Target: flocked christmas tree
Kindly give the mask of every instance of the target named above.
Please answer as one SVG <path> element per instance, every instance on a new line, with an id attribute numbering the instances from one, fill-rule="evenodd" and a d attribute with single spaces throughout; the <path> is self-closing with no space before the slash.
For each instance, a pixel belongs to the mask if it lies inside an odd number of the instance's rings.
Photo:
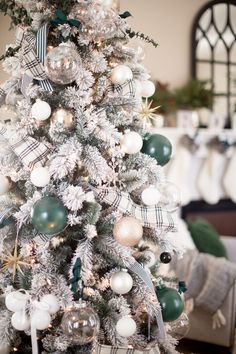
<path id="1" fill-rule="evenodd" d="M 173 186 L 165 181 L 161 168 L 170 160 L 171 144 L 163 135 L 147 135 L 150 121 L 155 118 L 155 112 L 147 98 L 153 95 L 155 88 L 146 69 L 141 64 L 142 51 L 128 43 L 133 36 L 155 44 L 153 40 L 131 30 L 127 23 L 128 11 L 120 15 L 109 0 L 0 0 L 0 9 L 11 16 L 12 22 L 16 27 L 16 43 L 9 46 L 3 58 L 3 67 L 12 77 L 1 86 L 0 164 L 1 168 L 0 184 L 1 204 L 0 257 L 1 262 L 0 283 L 0 353 L 83 353 L 113 353 L 112 346 L 120 348 L 116 353 L 149 353 L 150 348 L 156 353 L 175 353 L 175 340 L 170 335 L 172 326 L 165 326 L 163 321 L 176 321 L 183 311 L 183 301 L 176 286 L 163 288 L 159 263 L 168 263 L 176 249 L 175 235 L 176 227 L 173 216 L 179 201 Z"/>

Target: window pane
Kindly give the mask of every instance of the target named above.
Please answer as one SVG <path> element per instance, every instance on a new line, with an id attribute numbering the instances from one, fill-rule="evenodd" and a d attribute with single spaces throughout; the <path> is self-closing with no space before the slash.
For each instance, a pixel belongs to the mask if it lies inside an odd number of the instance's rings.
<path id="1" fill-rule="evenodd" d="M 236 97 L 231 96 L 230 99 L 230 115 L 232 116 L 233 113 L 236 112 Z"/>
<path id="2" fill-rule="evenodd" d="M 227 46 L 230 47 L 235 40 L 235 37 L 230 28 L 228 27 L 224 32 L 222 36 Z"/>
<path id="3" fill-rule="evenodd" d="M 234 94 L 236 94 L 236 66 L 231 65 L 230 68 L 230 92 Z"/>
<path id="4" fill-rule="evenodd" d="M 199 23 L 202 29 L 205 31 L 207 30 L 210 24 L 211 16 L 211 10 L 209 9 L 204 12 L 204 13 L 201 17 Z"/>
<path id="5" fill-rule="evenodd" d="M 220 97 L 215 97 L 214 103 L 213 110 L 216 114 L 225 119 L 227 118 L 227 101 L 226 97 L 222 97 L 224 96 Z"/>
<path id="6" fill-rule="evenodd" d="M 199 41 L 196 52 L 197 58 L 197 59 L 210 60 L 211 60 L 211 50 L 210 46 L 208 42 L 205 38 L 203 38 Z"/>
<path id="7" fill-rule="evenodd" d="M 232 63 L 236 64 L 236 41 L 230 51 L 230 59 L 231 63 Z"/>
<path id="8" fill-rule="evenodd" d="M 219 38 L 219 35 L 216 30 L 214 26 L 215 25 L 211 25 L 208 31 L 207 30 L 207 35 L 206 33 L 208 40 L 209 38 L 209 42 L 212 43 L 210 44 L 214 46 Z"/>
<path id="9" fill-rule="evenodd" d="M 214 92 L 217 93 L 226 93 L 227 91 L 227 79 L 228 81 L 227 72 L 227 66 L 223 64 L 215 64 L 214 67 Z"/>
<path id="10" fill-rule="evenodd" d="M 227 20 L 227 5 L 225 4 L 216 4 L 215 6 L 214 4 L 213 11 L 215 24 L 218 30 L 221 32 L 225 29 L 226 24 Z"/>
<path id="11" fill-rule="evenodd" d="M 197 63 L 197 78 L 200 80 L 209 81 L 211 78 L 211 64 L 209 63 L 199 63 L 201 62 Z"/>
<path id="12" fill-rule="evenodd" d="M 233 29 L 234 33 L 236 33 L 236 6 L 234 5 L 230 5 L 230 19 L 231 25 Z"/>
<path id="13" fill-rule="evenodd" d="M 203 36 L 202 31 L 198 28 L 196 32 L 196 37 L 197 41 Z"/>
<path id="14" fill-rule="evenodd" d="M 215 48 L 214 49 L 214 59 L 216 60 L 227 61 L 227 53 L 226 48 L 222 40 L 219 40 Z"/>

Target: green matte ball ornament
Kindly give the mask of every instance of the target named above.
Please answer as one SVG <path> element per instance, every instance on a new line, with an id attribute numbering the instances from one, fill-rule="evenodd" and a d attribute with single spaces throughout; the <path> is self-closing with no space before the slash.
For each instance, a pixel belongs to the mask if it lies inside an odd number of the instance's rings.
<path id="1" fill-rule="evenodd" d="M 57 234 L 64 230 L 67 224 L 67 220 L 68 212 L 64 205 L 58 198 L 51 196 L 45 196 L 35 203 L 32 213 L 32 223 L 38 232 L 48 235 L 52 236 Z"/>
<path id="2" fill-rule="evenodd" d="M 178 319 L 182 313 L 184 309 L 184 302 L 179 293 L 176 289 L 170 288 L 163 286 L 161 287 L 156 289 L 157 297 L 161 307 L 163 319 L 164 322 L 169 322 L 174 321 Z"/>
<path id="3" fill-rule="evenodd" d="M 159 165 L 163 166 L 169 162 L 172 152 L 172 146 L 170 142 L 165 136 L 158 134 L 154 134 L 152 135 L 148 135 L 144 138 L 143 145 L 141 152 L 151 157 L 155 158 Z"/>

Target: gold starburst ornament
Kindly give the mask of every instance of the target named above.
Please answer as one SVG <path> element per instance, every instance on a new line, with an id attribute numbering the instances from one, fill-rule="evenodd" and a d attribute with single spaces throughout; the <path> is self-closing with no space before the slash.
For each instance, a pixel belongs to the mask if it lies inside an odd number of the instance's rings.
<path id="1" fill-rule="evenodd" d="M 160 106 L 152 107 L 153 100 L 149 101 L 148 101 L 147 97 L 145 100 L 143 100 L 139 111 L 137 111 L 138 115 L 141 119 L 143 122 L 143 124 L 144 128 L 152 125 L 152 121 L 156 121 L 158 118 L 158 114 L 156 114 L 157 110 L 161 107 Z"/>
<path id="2" fill-rule="evenodd" d="M 16 273 L 17 271 L 23 274 L 23 272 L 22 268 L 32 266 L 28 263 L 23 261 L 23 257 L 20 255 L 18 255 L 17 246 L 18 245 L 15 245 L 13 253 L 7 252 L 7 253 L 3 258 L 3 262 L 2 271 L 10 271 L 12 272 L 13 282 L 15 279 Z"/>

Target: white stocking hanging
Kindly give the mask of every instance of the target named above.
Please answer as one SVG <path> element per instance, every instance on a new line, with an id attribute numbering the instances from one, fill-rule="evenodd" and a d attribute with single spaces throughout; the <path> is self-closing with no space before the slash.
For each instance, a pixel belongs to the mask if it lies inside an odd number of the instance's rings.
<path id="1" fill-rule="evenodd" d="M 226 193 L 231 199 L 235 204 L 236 202 L 236 187 L 235 183 L 236 177 L 236 147 L 235 147 L 231 158 L 227 167 L 227 169 L 223 179 L 223 185 Z"/>
<path id="2" fill-rule="evenodd" d="M 224 162 L 225 156 L 214 148 L 209 148 L 208 156 L 203 163 L 202 167 L 199 174 L 198 181 L 198 185 L 199 191 L 203 199 L 209 204 L 216 204 L 220 201 L 221 187 L 221 174 L 222 166 Z"/>
<path id="3" fill-rule="evenodd" d="M 189 187 L 188 181 L 191 174 L 191 165 L 193 154 L 197 151 L 197 147 L 192 139 L 186 136 L 181 139 L 179 144 L 177 148 L 175 156 L 171 163 L 170 167 L 167 173 L 167 180 L 174 183 L 181 191 L 181 204 L 186 205 L 190 202 L 192 198 L 191 191 Z"/>

